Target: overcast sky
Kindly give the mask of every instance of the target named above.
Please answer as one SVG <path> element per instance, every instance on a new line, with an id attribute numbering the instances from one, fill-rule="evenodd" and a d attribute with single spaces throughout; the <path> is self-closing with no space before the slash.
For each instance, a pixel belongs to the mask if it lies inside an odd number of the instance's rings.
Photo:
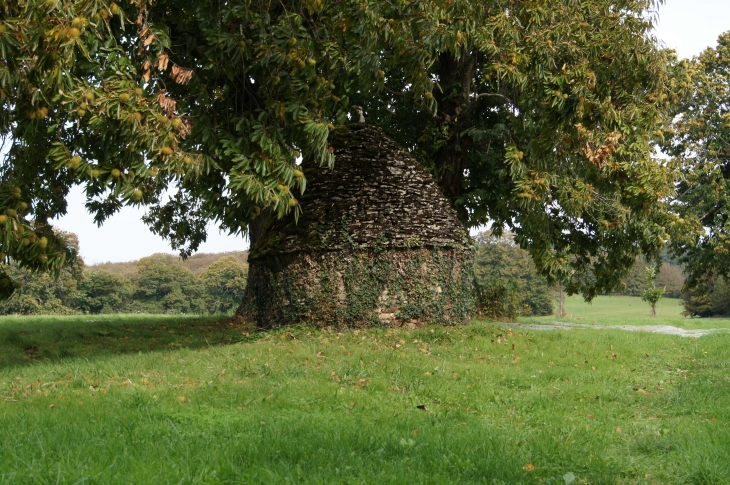
<path id="1" fill-rule="evenodd" d="M 77 234 L 80 240 L 81 254 L 87 265 L 109 261 L 131 261 L 158 252 L 172 252 L 167 242 L 151 233 L 141 221 L 143 210 L 125 208 L 106 222 L 101 228 L 97 228 L 92 219 L 84 210 L 84 194 L 78 187 L 70 193 L 68 214 L 54 222 L 57 227 Z M 675 49 L 680 57 L 693 57 L 709 46 L 715 46 L 718 35 L 730 29 L 730 0 L 668 0 L 660 7 L 657 35 L 667 47 Z M 248 243 L 244 239 L 220 234 L 216 228 L 211 227 L 207 242 L 202 245 L 199 252 L 221 252 L 247 249 Z"/>

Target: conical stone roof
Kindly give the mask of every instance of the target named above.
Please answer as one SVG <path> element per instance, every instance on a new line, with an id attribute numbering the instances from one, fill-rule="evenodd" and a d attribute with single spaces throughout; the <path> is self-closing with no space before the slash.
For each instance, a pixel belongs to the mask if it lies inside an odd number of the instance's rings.
<path id="1" fill-rule="evenodd" d="M 469 244 L 468 233 L 430 174 L 402 148 L 385 134 L 381 128 L 369 125 L 352 125 L 334 130 L 330 136 L 330 142 L 335 151 L 335 164 L 333 168 L 305 165 L 303 169 L 308 181 L 308 188 L 299 201 L 304 213 L 296 224 L 292 215 L 272 222 L 251 251 L 250 260 L 299 252 L 336 251 L 346 249 L 366 250 L 371 249 L 383 250 L 401 248 L 466 248 Z"/>

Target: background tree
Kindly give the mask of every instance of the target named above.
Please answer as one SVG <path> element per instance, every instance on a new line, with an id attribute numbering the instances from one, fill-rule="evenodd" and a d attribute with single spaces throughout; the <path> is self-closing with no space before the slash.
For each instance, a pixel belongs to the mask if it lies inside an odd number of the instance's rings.
<path id="1" fill-rule="evenodd" d="M 683 294 L 684 314 L 688 316 L 699 317 L 709 317 L 730 316 L 730 285 L 726 278 L 715 275 L 707 275 L 696 288 L 691 289 Z"/>
<path id="2" fill-rule="evenodd" d="M 192 272 L 181 265 L 175 256 L 164 254 L 156 254 L 139 260 L 137 264 L 137 274 L 133 280 L 134 286 L 133 302 L 131 306 L 131 310 L 149 313 L 202 313 L 204 309 L 201 304 L 201 287 Z"/>
<path id="3" fill-rule="evenodd" d="M 228 313 L 234 310 L 240 303 L 245 291 L 247 271 L 238 258 L 228 256 L 220 259 L 211 265 L 200 277 L 205 293 L 207 311 L 211 313 Z"/>
<path id="4" fill-rule="evenodd" d="M 674 163 L 683 174 L 673 208 L 678 211 L 678 221 L 685 227 L 672 240 L 672 248 L 688 277 L 687 284 L 697 296 L 705 291 L 711 290 L 718 276 L 726 278 L 730 272 L 730 236 L 728 238 L 730 209 L 730 101 L 730 32 L 719 36 L 717 47 L 708 49 L 683 67 L 684 77 L 678 78 L 676 84 L 684 94 L 674 111 L 674 121 L 663 145 L 664 150 L 673 156 Z"/>
<path id="5" fill-rule="evenodd" d="M 95 314 L 104 313 L 118 313 L 124 311 L 128 306 L 134 291 L 130 281 L 123 276 L 104 270 L 86 271 L 84 280 L 79 287 L 77 295 L 73 304 L 74 308 L 83 312 Z"/>
<path id="6" fill-rule="evenodd" d="M 0 277 L 0 287 L 6 287 L 11 284 L 10 279 L 14 280 L 17 285 L 15 293 L 7 299 L 0 301 L 0 314 L 23 314 L 27 315 L 50 314 L 72 314 L 76 312 L 73 306 L 79 285 L 83 284 L 84 278 L 84 261 L 79 257 L 72 257 L 55 275 L 43 272 L 34 271 L 15 262 L 4 266 L 6 274 Z M 75 234 L 59 232 L 53 236 L 62 239 L 69 249 L 68 254 L 76 254 L 78 250 L 78 240 Z"/>
<path id="7" fill-rule="evenodd" d="M 476 246 L 475 257 L 475 280 L 482 299 L 481 306 L 486 317 L 513 320 L 519 316 L 548 315 L 553 313 L 553 291 L 546 279 L 539 274 L 528 252 L 518 247 L 510 233 L 497 237 L 488 232 L 481 232 L 475 239 Z"/>
<path id="8" fill-rule="evenodd" d="M 657 273 L 656 266 L 647 266 L 644 270 L 645 278 L 647 286 L 642 295 L 642 300 L 649 303 L 651 308 L 650 315 L 652 317 L 656 317 L 656 305 L 663 296 L 667 288 L 659 288 L 655 285 Z"/>
<path id="9" fill-rule="evenodd" d="M 495 231 L 510 227 L 518 244 L 529 251 L 542 275 L 588 297 L 615 287 L 640 253 L 658 254 L 671 224 L 661 201 L 672 192 L 671 173 L 651 158 L 650 142 L 672 90 L 668 90 L 668 59 L 651 35 L 653 0 L 613 0 L 526 2 L 521 0 L 393 2 L 356 0 L 256 3 L 246 1 L 136 0 L 118 5 L 108 1 L 8 0 L 0 8 L 0 133 L 10 145 L 0 175 L 0 209 L 5 210 L 2 251 L 22 265 L 41 270 L 57 270 L 65 263 L 64 243 L 48 235 L 45 247 L 17 243 L 34 234 L 46 234 L 47 219 L 66 212 L 65 197 L 74 182 L 85 185 L 88 208 L 100 223 L 125 204 L 150 206 L 145 221 L 183 254 L 191 254 L 204 239 L 209 219 L 232 232 L 246 232 L 255 239 L 255 218 L 270 211 L 278 217 L 301 210 L 295 195 L 307 182 L 296 163 L 298 155 L 323 165 L 334 163 L 326 138 L 335 124 L 346 123 L 350 100 L 364 106 L 368 120 L 382 125 L 430 169 L 468 227 L 494 220 Z"/>
<path id="10" fill-rule="evenodd" d="M 661 264 L 657 271 L 656 280 L 656 285 L 662 287 L 666 287 L 665 297 L 672 298 L 681 298 L 685 279 L 683 271 L 680 267 L 665 259 Z M 617 291 L 615 294 L 638 297 L 642 296 L 646 286 L 646 279 L 645 270 L 648 266 L 646 262 L 643 258 L 637 258 L 636 262 L 627 276 L 623 280 L 625 286 Z"/>

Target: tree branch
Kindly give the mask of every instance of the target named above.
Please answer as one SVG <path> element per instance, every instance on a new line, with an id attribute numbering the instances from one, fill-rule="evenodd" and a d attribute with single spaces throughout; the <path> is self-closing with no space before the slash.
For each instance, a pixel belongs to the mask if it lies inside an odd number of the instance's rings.
<path id="1" fill-rule="evenodd" d="M 480 94 L 479 94 L 473 98 L 475 103 L 481 99 L 483 98 L 490 97 L 495 97 L 500 98 L 513 105 L 515 105 L 513 101 L 507 97 L 501 94 L 495 93 L 482 93 Z"/>

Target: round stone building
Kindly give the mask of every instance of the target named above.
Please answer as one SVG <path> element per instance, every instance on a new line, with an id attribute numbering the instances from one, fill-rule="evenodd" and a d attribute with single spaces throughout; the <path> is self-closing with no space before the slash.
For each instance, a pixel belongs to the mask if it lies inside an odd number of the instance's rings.
<path id="1" fill-rule="evenodd" d="M 428 323 L 457 324 L 467 321 L 473 306 L 472 254 L 469 235 L 430 174 L 378 127 L 360 124 L 336 129 L 330 135 L 330 143 L 336 152 L 334 168 L 305 165 L 303 169 L 308 181 L 308 188 L 300 199 L 303 212 L 297 223 L 292 214 L 280 219 L 272 218 L 250 251 L 247 293 L 238 314 L 264 328 L 301 323 L 312 323 L 323 326 L 349 327 L 378 325 L 413 326 Z"/>

